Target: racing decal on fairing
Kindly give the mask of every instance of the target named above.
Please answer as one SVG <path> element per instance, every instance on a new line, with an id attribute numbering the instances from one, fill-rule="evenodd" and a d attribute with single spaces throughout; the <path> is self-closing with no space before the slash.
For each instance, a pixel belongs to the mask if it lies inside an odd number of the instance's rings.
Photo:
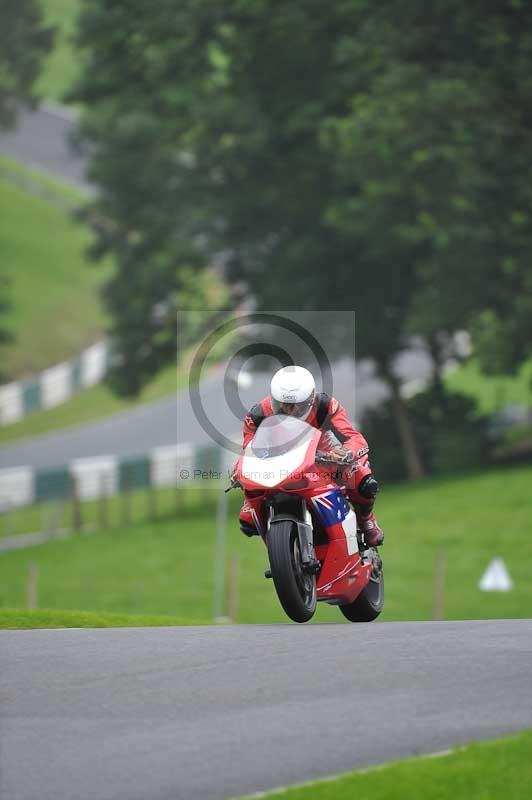
<path id="1" fill-rule="evenodd" d="M 317 591 L 328 591 L 332 586 L 347 575 L 353 570 L 352 578 L 357 577 L 358 573 L 357 568 L 359 564 L 348 564 L 335 578 L 326 584 L 321 586 L 317 586 Z"/>
<path id="2" fill-rule="evenodd" d="M 352 555 L 359 550 L 358 546 L 357 531 L 357 519 L 355 513 L 350 509 L 344 520 L 342 525 L 346 539 L 347 551 L 349 555 Z"/>
<path id="3" fill-rule="evenodd" d="M 337 490 L 332 490 L 326 493 L 312 497 L 311 500 L 325 527 L 329 527 L 344 521 L 350 509 L 345 497 L 341 491 Z"/>

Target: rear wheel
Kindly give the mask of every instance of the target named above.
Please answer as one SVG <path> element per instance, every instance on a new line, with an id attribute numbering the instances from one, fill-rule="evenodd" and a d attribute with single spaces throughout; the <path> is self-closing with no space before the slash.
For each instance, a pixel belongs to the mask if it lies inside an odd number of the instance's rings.
<path id="1" fill-rule="evenodd" d="M 279 600 L 286 614 L 294 621 L 300 623 L 306 622 L 311 619 L 315 611 L 317 601 L 316 576 L 305 573 L 302 568 L 299 540 L 295 523 L 285 520 L 272 523 L 268 532 L 268 552 L 272 576 Z"/>
<path id="2" fill-rule="evenodd" d="M 367 585 L 353 602 L 349 604 L 339 606 L 342 613 L 350 622 L 369 622 L 375 620 L 380 614 L 383 608 L 384 602 L 384 579 L 382 569 L 382 563 L 379 556 L 375 554 L 374 564 L 371 576 Z"/>

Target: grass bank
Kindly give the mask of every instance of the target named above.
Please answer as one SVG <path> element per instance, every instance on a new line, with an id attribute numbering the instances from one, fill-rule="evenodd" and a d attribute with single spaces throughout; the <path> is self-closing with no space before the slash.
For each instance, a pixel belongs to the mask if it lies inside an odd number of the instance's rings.
<path id="1" fill-rule="evenodd" d="M 532 407 L 532 360 L 526 362 L 513 376 L 487 376 L 481 373 L 478 363 L 473 357 L 445 377 L 445 384 L 451 390 L 460 392 L 476 398 L 480 412 L 489 413 L 501 409 L 508 405 L 516 405 L 528 407 Z"/>
<path id="2" fill-rule="evenodd" d="M 0 158 L 0 239 L 2 243 L 2 273 L 7 280 L 7 298 L 11 306 L 5 318 L 6 327 L 13 337 L 12 343 L 2 348 L 2 372 L 11 379 L 22 378 L 79 354 L 82 349 L 102 337 L 106 319 L 98 291 L 109 272 L 109 263 L 96 266 L 89 263 L 85 253 L 90 239 L 89 231 L 75 219 L 70 211 L 79 195 L 32 170 L 28 170 L 12 161 Z"/>
<path id="3" fill-rule="evenodd" d="M 65 95 L 78 75 L 80 67 L 73 40 L 76 31 L 77 19 L 80 10 L 81 4 L 78 0 L 41 0 L 45 22 L 55 27 L 55 37 L 52 50 L 45 60 L 42 72 L 37 82 L 37 92 L 46 99 L 63 103 Z"/>
<path id="4" fill-rule="evenodd" d="M 54 609 L 50 610 L 0 609 L 0 629 L 30 629 L 53 628 L 85 628 L 179 626 L 205 623 L 176 617 L 155 615 L 131 615 L 58 610 Z"/>
<path id="5" fill-rule="evenodd" d="M 354 772 L 338 778 L 315 782 L 284 790 L 261 794 L 263 800 L 271 800 L 281 796 L 289 800 L 349 800 L 353 798 L 377 800 L 408 800 L 421 797 L 425 800 L 443 800 L 450 798 L 457 800 L 528 800 L 532 787 L 532 733 L 527 732 L 516 736 L 486 742 L 471 744 L 454 750 L 438 757 L 421 757 Z"/>
<path id="6" fill-rule="evenodd" d="M 445 568 L 443 615 L 445 619 L 521 618 L 532 617 L 532 465 L 384 488 L 378 500 L 378 515 L 387 536 L 382 552 L 385 564 L 386 600 L 382 620 L 431 620 L 436 559 L 444 558 Z M 109 532 L 84 534 L 21 551 L 0 554 L 0 607 L 25 607 L 27 576 L 31 565 L 36 565 L 39 575 L 39 605 L 48 608 L 73 608 L 99 612 L 175 615 L 193 620 L 212 618 L 216 540 L 215 509 L 203 510 L 201 493 L 196 504 L 182 510 L 178 517 L 124 527 Z M 235 492 L 231 496 L 225 560 L 231 586 L 226 585 L 226 612 L 231 594 L 232 618 L 241 623 L 287 622 L 276 598 L 272 582 L 263 578 L 268 556 L 258 538 L 247 539 L 238 531 L 237 516 L 240 498 Z M 493 556 L 503 556 L 515 586 L 509 593 L 483 593 L 477 584 Z M 339 610 L 327 605 L 319 605 L 315 621 L 341 621 Z"/>

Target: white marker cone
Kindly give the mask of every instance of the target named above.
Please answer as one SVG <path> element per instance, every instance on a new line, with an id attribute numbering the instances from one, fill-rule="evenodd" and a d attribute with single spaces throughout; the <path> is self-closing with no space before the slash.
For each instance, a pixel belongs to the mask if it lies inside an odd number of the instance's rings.
<path id="1" fill-rule="evenodd" d="M 481 591 L 496 591 L 505 592 L 510 591 L 513 587 L 513 583 L 505 564 L 501 558 L 494 558 L 489 564 L 478 585 Z"/>

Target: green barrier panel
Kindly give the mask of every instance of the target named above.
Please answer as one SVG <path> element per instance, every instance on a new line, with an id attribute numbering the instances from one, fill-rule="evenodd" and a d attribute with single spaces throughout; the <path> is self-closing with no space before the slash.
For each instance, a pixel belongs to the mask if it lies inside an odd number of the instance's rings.
<path id="1" fill-rule="evenodd" d="M 71 490 L 71 482 L 69 470 L 65 468 L 51 468 L 36 471 L 35 476 L 35 501 L 38 502 L 54 499 L 66 499 L 70 496 Z"/>
<path id="2" fill-rule="evenodd" d="M 110 342 L 105 349 L 105 356 L 104 365 L 105 363 L 104 371 L 106 375 L 109 372 L 113 366 L 115 362 L 115 358 L 116 354 L 113 351 Z"/>
<path id="3" fill-rule="evenodd" d="M 81 359 L 76 359 L 71 366 L 71 382 L 72 392 L 76 392 L 82 389 L 81 381 L 82 369 L 82 363 Z"/>
<path id="4" fill-rule="evenodd" d="M 193 477 L 196 479 L 215 479 L 219 478 L 222 467 L 222 451 L 219 446 L 213 445 L 196 450 L 194 465 L 194 473 Z"/>
<path id="5" fill-rule="evenodd" d="M 124 491 L 129 489 L 142 488 L 146 487 L 150 485 L 150 461 L 149 457 L 141 457 L 137 458 L 133 458 L 122 461 L 119 465 L 119 490 Z"/>
<path id="6" fill-rule="evenodd" d="M 42 409 L 41 388 L 39 382 L 30 382 L 23 385 L 22 393 L 24 413 L 27 414 Z"/>

